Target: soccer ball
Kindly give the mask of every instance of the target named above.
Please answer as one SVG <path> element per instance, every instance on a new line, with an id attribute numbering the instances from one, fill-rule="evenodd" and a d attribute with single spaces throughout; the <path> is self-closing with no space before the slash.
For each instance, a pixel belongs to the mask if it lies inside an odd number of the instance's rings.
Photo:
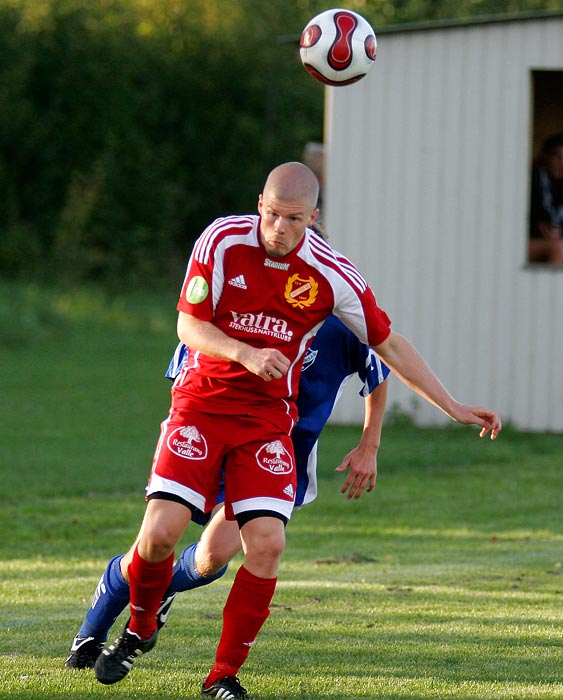
<path id="1" fill-rule="evenodd" d="M 344 9 L 332 9 L 323 12 L 311 19 L 303 30 L 300 41 L 300 55 L 302 63 L 311 76 L 325 85 L 342 86 L 356 82 L 365 76 L 376 59 L 377 42 L 373 28 L 360 14 Z"/>

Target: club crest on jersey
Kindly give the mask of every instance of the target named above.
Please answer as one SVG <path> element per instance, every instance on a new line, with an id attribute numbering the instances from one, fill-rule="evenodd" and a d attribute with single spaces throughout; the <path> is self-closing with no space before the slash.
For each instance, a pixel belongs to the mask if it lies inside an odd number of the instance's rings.
<path id="1" fill-rule="evenodd" d="M 293 462 L 291 454 L 285 448 L 280 440 L 277 440 L 263 445 L 256 454 L 256 459 L 259 466 L 263 469 L 273 474 L 287 475 L 293 471 Z"/>
<path id="2" fill-rule="evenodd" d="M 168 447 L 170 451 L 179 456 L 186 459 L 198 460 L 205 459 L 208 453 L 207 443 L 204 437 L 195 426 L 182 426 L 173 431 L 168 438 Z"/>
<path id="3" fill-rule="evenodd" d="M 310 348 L 308 348 L 304 359 L 302 367 L 302 371 L 307 370 L 315 361 L 318 354 L 318 350 L 313 350 Z"/>
<path id="4" fill-rule="evenodd" d="M 318 293 L 318 284 L 312 276 L 304 280 L 296 274 L 289 277 L 285 287 L 284 295 L 287 302 L 293 306 L 302 309 L 311 306 L 316 300 Z"/>

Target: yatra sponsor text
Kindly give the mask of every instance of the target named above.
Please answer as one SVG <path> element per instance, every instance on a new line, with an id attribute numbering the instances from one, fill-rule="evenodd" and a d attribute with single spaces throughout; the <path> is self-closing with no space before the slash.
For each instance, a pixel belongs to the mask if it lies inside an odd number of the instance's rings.
<path id="1" fill-rule="evenodd" d="M 266 315 L 261 312 L 257 313 L 241 313 L 231 310 L 232 320 L 229 324 L 229 327 L 235 330 L 259 334 L 272 337 L 289 342 L 293 336 L 293 331 L 288 328 L 287 321 Z"/>

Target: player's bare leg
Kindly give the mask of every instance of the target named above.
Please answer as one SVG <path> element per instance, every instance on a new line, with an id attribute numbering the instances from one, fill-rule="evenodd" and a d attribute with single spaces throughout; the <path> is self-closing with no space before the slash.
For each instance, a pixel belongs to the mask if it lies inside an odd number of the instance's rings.
<path id="1" fill-rule="evenodd" d="M 210 576 L 215 574 L 230 562 L 235 555 L 242 549 L 240 530 L 237 522 L 226 519 L 224 506 L 222 504 L 214 509 L 213 516 L 209 523 L 205 528 L 197 544 L 197 548 L 195 552 L 195 561 L 197 569 L 201 576 Z"/>

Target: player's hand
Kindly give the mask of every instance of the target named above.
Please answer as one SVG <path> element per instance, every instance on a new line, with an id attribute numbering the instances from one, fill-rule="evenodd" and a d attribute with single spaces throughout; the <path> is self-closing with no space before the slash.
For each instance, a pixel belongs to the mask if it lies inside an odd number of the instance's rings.
<path id="1" fill-rule="evenodd" d="M 290 360 L 278 350 L 270 348 L 265 348 L 259 349 L 248 346 L 248 351 L 240 361 L 250 372 L 259 376 L 268 382 L 277 379 L 281 378 L 287 374 L 290 366 Z"/>
<path id="2" fill-rule="evenodd" d="M 502 429 L 501 418 L 495 411 L 482 407 L 468 406 L 459 403 L 451 417 L 462 424 L 474 424 L 480 426 L 482 429 L 479 434 L 481 439 L 490 433 L 491 440 L 495 440 Z"/>
<path id="3" fill-rule="evenodd" d="M 340 490 L 341 493 L 346 494 L 348 499 L 359 499 L 364 491 L 371 492 L 375 486 L 377 474 L 377 450 L 363 448 L 360 444 L 344 457 L 341 463 L 336 469 L 337 472 L 343 472 L 349 469 L 349 471 Z"/>

